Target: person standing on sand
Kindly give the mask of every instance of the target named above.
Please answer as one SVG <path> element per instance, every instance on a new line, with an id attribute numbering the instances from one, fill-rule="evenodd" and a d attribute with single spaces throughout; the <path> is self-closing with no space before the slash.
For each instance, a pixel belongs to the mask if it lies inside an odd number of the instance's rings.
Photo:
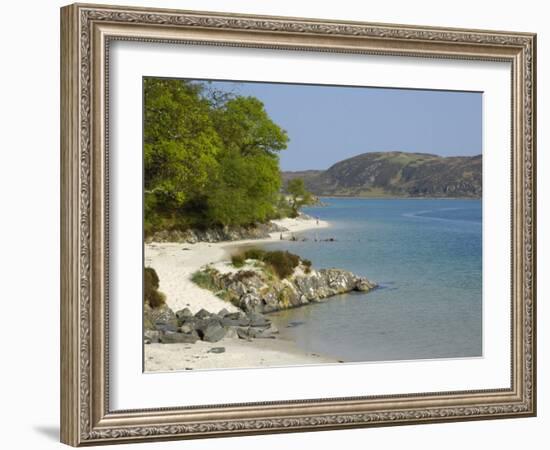
<path id="1" fill-rule="evenodd" d="M 320 217 L 316 216 L 316 224 L 318 227 L 319 223 L 319 218 Z"/>

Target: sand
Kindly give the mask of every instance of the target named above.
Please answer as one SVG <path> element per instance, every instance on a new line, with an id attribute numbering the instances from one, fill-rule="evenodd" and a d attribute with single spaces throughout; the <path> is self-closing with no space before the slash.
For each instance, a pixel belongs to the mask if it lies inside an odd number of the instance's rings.
<path id="1" fill-rule="evenodd" d="M 236 338 L 227 338 L 215 343 L 199 341 L 194 344 L 148 344 L 144 346 L 145 372 L 188 370 L 202 370 L 226 368 L 249 368 L 338 363 L 337 360 L 314 353 L 308 353 L 296 348 L 292 342 L 279 339 L 259 339 L 248 341 Z M 223 353 L 215 353 L 216 349 L 223 349 Z"/>
<path id="2" fill-rule="evenodd" d="M 166 302 L 174 312 L 187 307 L 194 313 L 203 308 L 211 312 L 217 312 L 224 308 L 231 312 L 239 311 L 235 306 L 215 296 L 211 291 L 201 288 L 191 281 L 192 274 L 207 264 L 213 266 L 222 272 L 235 270 L 229 263 L 230 254 L 239 246 L 264 243 L 280 239 L 281 232 L 271 233 L 270 238 L 213 243 L 200 242 L 195 244 L 179 243 L 145 243 L 145 266 L 154 268 L 159 276 L 160 282 L 159 288 L 166 296 Z M 294 365 L 333 362 L 337 361 L 317 355 L 308 354 L 294 347 L 292 343 L 281 339 L 267 340 L 258 339 L 250 341 L 229 338 L 213 344 L 200 341 L 194 344 L 145 344 L 145 371 L 168 371 L 172 370 L 247 367 L 256 367 Z M 324 221 L 304 218 L 286 218 L 272 221 L 288 230 L 282 233 L 284 239 L 290 239 L 297 232 L 328 227 L 329 223 Z M 224 347 L 225 353 L 207 353 L 213 347 Z"/>
<path id="3" fill-rule="evenodd" d="M 215 264 L 218 269 L 230 271 L 231 267 L 227 263 L 231 253 L 237 247 L 242 245 L 257 244 L 279 240 L 281 233 L 277 232 L 271 234 L 269 238 L 212 243 L 201 242 L 196 244 L 178 243 L 153 243 L 145 244 L 145 266 L 154 268 L 159 276 L 160 282 L 159 290 L 165 294 L 168 306 L 175 311 L 188 307 L 194 314 L 203 308 L 211 312 L 217 312 L 224 308 L 230 311 L 237 311 L 236 307 L 218 298 L 210 291 L 199 287 L 191 281 L 191 275 L 202 267 L 208 264 Z M 329 226 L 328 222 L 311 219 L 296 218 L 296 219 L 285 218 L 273 221 L 278 225 L 290 230 L 282 233 L 284 239 L 290 239 L 294 233 L 307 230 L 325 228 Z"/>

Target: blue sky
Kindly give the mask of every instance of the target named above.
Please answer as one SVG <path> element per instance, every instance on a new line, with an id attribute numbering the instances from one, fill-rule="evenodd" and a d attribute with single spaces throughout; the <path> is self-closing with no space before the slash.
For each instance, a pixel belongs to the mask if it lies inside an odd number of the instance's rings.
<path id="1" fill-rule="evenodd" d="M 482 153 L 482 94 L 471 92 L 440 91 L 331 86 L 238 82 L 211 82 L 213 87 L 247 96 L 255 96 L 261 100 L 273 121 L 286 130 L 290 139 L 288 148 L 280 153 L 281 170 L 326 169 L 336 162 L 362 153 L 376 151 L 399 151 L 432 153 L 444 156 L 475 155 Z"/>

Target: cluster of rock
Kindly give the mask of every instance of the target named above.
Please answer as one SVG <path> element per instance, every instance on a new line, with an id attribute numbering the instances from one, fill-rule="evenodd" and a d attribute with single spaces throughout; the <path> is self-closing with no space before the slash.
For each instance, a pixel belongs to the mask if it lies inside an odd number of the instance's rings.
<path id="1" fill-rule="evenodd" d="M 258 223 L 247 226 L 229 226 L 219 227 L 202 230 L 197 229 L 181 230 L 165 230 L 156 232 L 146 238 L 146 242 L 168 242 L 187 243 L 208 242 L 212 243 L 226 241 L 233 241 L 247 239 L 257 239 L 268 238 L 270 233 L 287 231 L 286 228 L 279 226 L 271 221 L 267 223 Z"/>
<path id="2" fill-rule="evenodd" d="M 261 314 L 238 312 L 231 313 L 224 309 L 215 314 L 202 309 L 194 314 L 187 308 L 174 312 L 166 304 L 156 308 L 151 308 L 145 304 L 144 321 L 144 340 L 145 344 L 158 343 L 194 343 L 200 340 L 208 342 L 216 342 L 224 338 L 239 338 L 248 340 L 258 338 L 274 338 L 278 331 L 271 321 Z"/>
<path id="3" fill-rule="evenodd" d="M 310 303 L 319 301 L 328 297 L 355 291 L 367 292 L 377 287 L 375 283 L 345 270 L 337 269 L 330 269 L 312 270 L 301 263 L 292 276 L 282 279 L 270 275 L 268 271 L 262 270 L 242 270 L 237 272 L 221 273 L 217 270 L 212 268 L 207 268 L 203 270 L 210 278 L 218 296 L 230 302 L 242 310 L 249 313 L 267 313 L 300 306 Z"/>

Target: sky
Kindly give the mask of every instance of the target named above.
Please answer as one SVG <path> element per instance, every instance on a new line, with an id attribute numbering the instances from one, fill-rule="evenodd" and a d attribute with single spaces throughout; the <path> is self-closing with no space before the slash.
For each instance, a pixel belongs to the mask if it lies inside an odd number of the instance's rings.
<path id="1" fill-rule="evenodd" d="M 326 169 L 337 162 L 362 153 L 377 151 L 400 151 L 429 153 L 445 156 L 466 156 L 482 154 L 482 92 L 440 91 L 288 84 L 241 82 L 215 82 L 211 83 L 212 87 L 240 95 L 256 97 L 262 101 L 267 112 L 274 122 L 287 131 L 290 140 L 287 149 L 280 152 L 280 165 L 282 170 Z"/>

